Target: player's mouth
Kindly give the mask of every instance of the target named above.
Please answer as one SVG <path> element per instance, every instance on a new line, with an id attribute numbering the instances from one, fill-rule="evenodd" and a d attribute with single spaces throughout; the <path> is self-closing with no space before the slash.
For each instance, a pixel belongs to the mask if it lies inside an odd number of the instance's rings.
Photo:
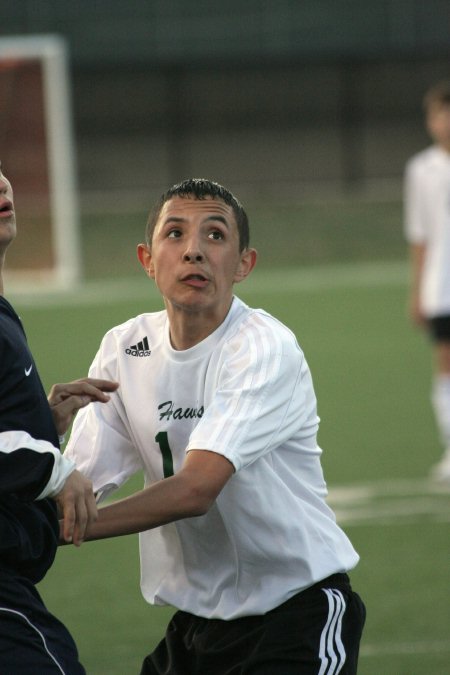
<path id="1" fill-rule="evenodd" d="M 203 288 L 207 286 L 209 282 L 208 278 L 203 275 L 199 273 L 193 273 L 185 276 L 180 280 L 185 284 L 195 288 Z"/>
<path id="2" fill-rule="evenodd" d="M 14 213 L 12 204 L 10 201 L 6 200 L 7 201 L 0 202 L 0 218 L 5 218 L 10 217 Z"/>

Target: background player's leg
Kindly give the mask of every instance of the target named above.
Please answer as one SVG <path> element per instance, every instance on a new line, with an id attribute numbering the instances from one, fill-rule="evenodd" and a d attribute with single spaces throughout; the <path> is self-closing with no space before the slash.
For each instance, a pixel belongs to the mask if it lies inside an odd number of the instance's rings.
<path id="1" fill-rule="evenodd" d="M 436 371 L 435 373 L 432 392 L 432 401 L 436 422 L 444 449 L 444 453 L 439 463 L 434 466 L 432 470 L 432 477 L 438 481 L 450 483 L 450 341 L 440 341 L 436 344 L 435 351 Z"/>

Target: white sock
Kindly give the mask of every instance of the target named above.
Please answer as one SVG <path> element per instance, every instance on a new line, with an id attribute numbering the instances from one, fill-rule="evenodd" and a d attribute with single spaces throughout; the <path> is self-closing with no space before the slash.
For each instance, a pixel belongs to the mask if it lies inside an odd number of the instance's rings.
<path id="1" fill-rule="evenodd" d="M 439 374 L 434 377 L 432 392 L 432 404 L 439 433 L 445 449 L 450 449 L 450 375 L 443 374 Z"/>

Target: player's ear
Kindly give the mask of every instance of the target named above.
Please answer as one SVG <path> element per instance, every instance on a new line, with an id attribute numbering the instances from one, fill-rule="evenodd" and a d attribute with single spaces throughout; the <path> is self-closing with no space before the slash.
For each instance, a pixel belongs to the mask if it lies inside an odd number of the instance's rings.
<path id="1" fill-rule="evenodd" d="M 234 282 L 238 283 L 243 280 L 248 276 L 255 266 L 257 259 L 257 251 L 252 248 L 248 248 L 241 252 L 240 261 L 237 268 L 234 278 Z"/>
<path id="2" fill-rule="evenodd" d="M 151 251 L 147 244 L 141 243 L 137 247 L 137 256 L 139 261 L 144 269 L 146 273 L 150 278 L 154 278 L 154 270 L 152 258 Z"/>

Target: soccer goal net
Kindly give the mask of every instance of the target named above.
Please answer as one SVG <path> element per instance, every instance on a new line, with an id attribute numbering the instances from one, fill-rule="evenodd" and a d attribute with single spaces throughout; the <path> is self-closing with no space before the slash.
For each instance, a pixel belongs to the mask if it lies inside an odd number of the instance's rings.
<path id="1" fill-rule="evenodd" d="M 5 272 L 7 290 L 31 290 L 35 288 L 60 288 L 69 287 L 81 279 L 81 266 L 79 222 L 76 196 L 75 163 L 70 100 L 67 45 L 59 36 L 0 37 L 0 158 L 4 173 L 13 185 L 18 233 L 17 240 L 8 250 Z"/>

